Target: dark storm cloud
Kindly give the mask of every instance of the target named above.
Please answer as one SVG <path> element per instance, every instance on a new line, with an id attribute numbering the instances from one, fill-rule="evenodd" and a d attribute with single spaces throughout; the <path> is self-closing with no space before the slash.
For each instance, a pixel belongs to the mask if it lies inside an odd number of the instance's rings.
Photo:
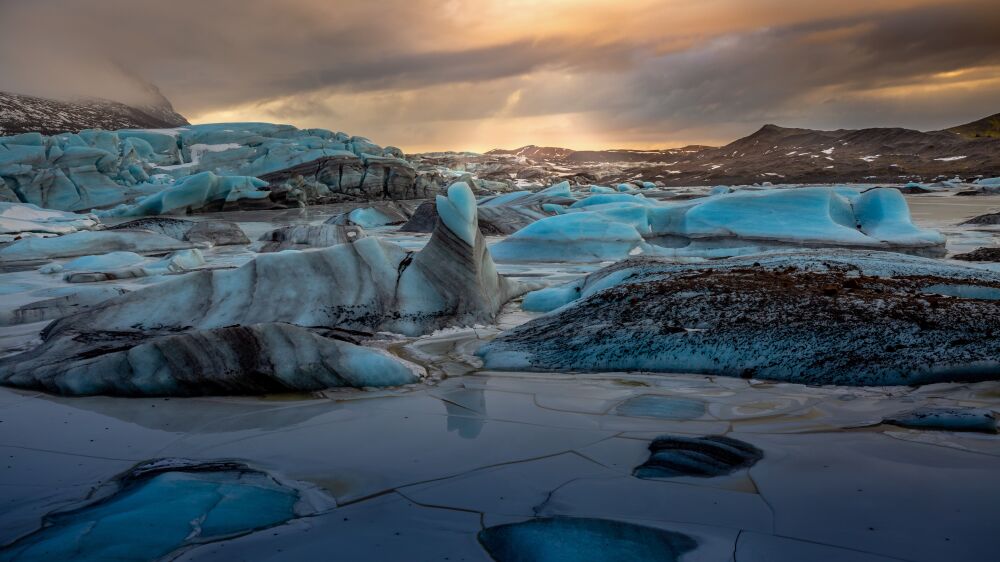
<path id="1" fill-rule="evenodd" d="M 680 2 L 648 2 L 627 9 L 596 0 L 548 6 L 583 22 L 576 30 L 559 25 L 564 18 L 522 18 L 508 27 L 487 25 L 506 10 L 540 10 L 549 3 L 406 0 L 351 2 L 236 0 L 174 0 L 170 2 L 125 0 L 0 0 L 0 88 L 56 97 L 88 95 L 131 101 L 147 95 L 140 83 L 121 71 L 122 66 L 158 85 L 182 112 L 195 115 L 264 103 L 274 115 L 304 124 L 337 128 L 334 118 L 363 126 L 369 135 L 394 134 L 393 122 L 411 134 L 429 134 L 416 125 L 453 119 L 456 126 L 496 116 L 535 118 L 572 113 L 583 114 L 613 142 L 671 139 L 668 133 L 686 130 L 703 140 L 720 140 L 766 121 L 799 126 L 852 126 L 887 123 L 921 127 L 944 125 L 944 119 L 972 118 L 998 111 L 1000 48 L 1000 2 L 925 0 L 874 2 L 863 16 L 836 7 L 850 2 L 816 2 L 808 17 L 788 21 L 779 2 L 760 2 L 759 20 L 775 23 L 740 28 L 736 0 L 724 0 L 703 19 L 676 26 L 671 14 L 680 14 Z M 968 79 L 969 73 L 942 79 L 938 74 L 977 68 L 980 86 L 922 91 L 921 84 L 945 85 Z M 607 14 L 631 15 L 635 30 L 616 28 Z M 900 101 L 882 94 L 888 88 L 916 92 Z M 331 96 L 360 110 L 368 116 L 326 103 Z M 477 9 L 488 4 L 498 8 L 480 15 Z M 802 10 L 799 2 L 784 5 Z"/>

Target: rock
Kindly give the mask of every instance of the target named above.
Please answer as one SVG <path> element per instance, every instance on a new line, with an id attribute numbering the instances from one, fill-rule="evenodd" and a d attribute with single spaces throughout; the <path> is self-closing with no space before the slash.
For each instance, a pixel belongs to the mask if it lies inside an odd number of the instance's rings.
<path id="1" fill-rule="evenodd" d="M 699 438 L 676 436 L 661 436 L 652 441 L 649 447 L 651 454 L 649 460 L 632 471 L 635 476 L 641 478 L 667 478 L 688 476 L 699 477 L 714 477 L 726 475 L 741 469 L 748 468 L 763 458 L 763 452 L 749 443 L 724 436 L 713 435 Z"/>
<path id="2" fill-rule="evenodd" d="M 956 255 L 952 256 L 952 259 L 974 262 L 1000 262 L 1000 247 L 985 248 L 979 248 L 971 252 Z"/>
<path id="3" fill-rule="evenodd" d="M 420 204 L 406 223 L 400 227 L 399 231 L 404 232 L 427 233 L 433 232 L 437 225 L 437 216 L 436 203 L 433 201 L 427 201 Z"/>
<path id="4" fill-rule="evenodd" d="M 273 230 L 261 236 L 260 241 L 266 242 L 259 249 L 259 253 L 278 252 L 291 249 L 296 250 L 315 248 L 323 248 L 340 244 L 351 243 L 366 237 L 365 231 L 359 226 L 331 224 L 323 224 L 319 225 L 304 225 L 288 226 Z"/>
<path id="5" fill-rule="evenodd" d="M 964 225 L 1000 225 L 1000 213 L 987 213 L 989 214 L 979 215 L 960 224 Z"/>
<path id="6" fill-rule="evenodd" d="M 423 369 L 382 351 L 316 335 L 303 328 L 281 323 L 270 323 L 190 331 L 171 335 L 154 335 L 130 330 L 103 334 L 99 347 L 89 342 L 59 342 L 57 353 L 48 353 L 40 349 L 31 359 L 24 358 L 13 365 L 3 365 L 0 380 L 7 385 L 69 395 L 176 396 L 255 394 L 296 391 L 310 391 L 342 386 L 365 387 L 395 386 L 417 382 L 425 375 Z"/>
<path id="7" fill-rule="evenodd" d="M 926 406 L 898 414 L 883 420 L 884 423 L 915 429 L 979 432 L 993 434 L 998 433 L 997 422 L 997 415 L 991 410 L 981 408 L 939 407 Z"/>
<path id="8" fill-rule="evenodd" d="M 842 250 L 812 251 L 736 258 L 703 264 L 678 264 L 651 258 L 626 260 L 570 284 L 529 294 L 524 301 L 536 310 L 556 309 L 499 336 L 479 349 L 487 368 L 544 371 L 646 371 L 694 373 L 767 379 L 807 384 L 902 385 L 1000 379 L 1000 363 L 994 351 L 1000 341 L 995 319 L 1000 312 L 1000 273 L 901 254 Z"/>
<path id="9" fill-rule="evenodd" d="M 517 562 L 521 561 L 548 562 L 572 561 L 580 562 L 628 561 L 633 562 L 677 562 L 687 553 L 694 550 L 698 544 L 693 538 L 680 533 L 618 521 L 598 519 L 558 517 L 536 519 L 484 528 L 478 535 L 479 541 L 496 562 Z"/>

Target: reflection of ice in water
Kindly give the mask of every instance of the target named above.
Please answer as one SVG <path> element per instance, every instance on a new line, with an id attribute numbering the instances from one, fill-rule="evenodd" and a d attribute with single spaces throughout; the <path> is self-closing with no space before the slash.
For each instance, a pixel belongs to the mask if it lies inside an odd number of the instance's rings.
<path id="1" fill-rule="evenodd" d="M 464 389 L 453 391 L 439 397 L 444 404 L 447 414 L 447 432 L 457 432 L 460 437 L 467 439 L 474 439 L 479 436 L 483 428 L 487 413 L 485 392 L 481 389 Z"/>

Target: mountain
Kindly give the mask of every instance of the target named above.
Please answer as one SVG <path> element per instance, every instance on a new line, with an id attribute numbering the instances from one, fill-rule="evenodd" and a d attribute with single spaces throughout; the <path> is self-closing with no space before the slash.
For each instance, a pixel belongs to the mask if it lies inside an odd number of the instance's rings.
<path id="1" fill-rule="evenodd" d="M 111 130 L 130 128 L 165 128 L 189 125 L 188 121 L 174 110 L 170 102 L 151 86 L 151 103 L 139 107 L 104 99 L 89 99 L 73 101 L 63 101 L 0 91 L 0 136 L 32 132 L 38 132 L 47 135 L 97 128 Z"/>
<path id="2" fill-rule="evenodd" d="M 776 183 L 878 182 L 904 183 L 908 181 L 960 176 L 967 178 L 1000 175 L 1000 113 L 968 124 L 940 131 L 922 131 L 900 128 L 882 128 L 819 130 L 765 125 L 755 132 L 721 147 L 690 146 L 685 148 L 640 151 L 632 150 L 577 151 L 552 147 L 524 147 L 520 149 L 491 151 L 484 156 L 501 157 L 508 155 L 524 156 L 530 166 L 544 168 L 546 173 L 530 173 L 523 169 L 515 171 L 518 178 L 552 177 L 604 183 L 637 180 L 661 182 L 665 185 L 747 184 L 768 181 Z"/>
<path id="3" fill-rule="evenodd" d="M 998 113 L 979 120 L 946 129 L 947 131 L 961 135 L 968 138 L 981 138 L 985 137 L 996 138 L 1000 138 L 1000 113 Z"/>

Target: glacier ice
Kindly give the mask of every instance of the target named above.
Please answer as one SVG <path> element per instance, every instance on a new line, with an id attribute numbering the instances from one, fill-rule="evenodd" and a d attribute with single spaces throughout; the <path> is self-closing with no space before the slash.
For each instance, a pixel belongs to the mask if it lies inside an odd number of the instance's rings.
<path id="1" fill-rule="evenodd" d="M 861 193 L 844 186 L 732 192 L 684 202 L 660 203 L 637 194 L 611 193 L 593 195 L 575 202 L 561 214 L 539 220 L 494 246 L 495 257 L 501 261 L 599 261 L 621 259 L 636 251 L 650 254 L 679 257 L 722 257 L 751 253 L 761 249 L 802 246 L 836 246 L 892 249 L 943 254 L 945 238 L 938 232 L 919 228 L 912 224 L 907 204 L 898 190 L 887 188 L 874 189 Z"/>
<path id="2" fill-rule="evenodd" d="M 58 388 L 63 392 L 168 393 L 180 378 L 193 377 L 179 393 L 190 393 L 201 384 L 211 392 L 220 377 L 233 387 L 253 391 L 256 384 L 316 386 L 313 370 L 325 372 L 314 359 L 320 339 L 302 328 L 323 329 L 334 328 L 366 332 L 391 331 L 414 335 L 449 326 L 492 322 L 503 303 L 524 291 L 520 284 L 499 276 L 476 225 L 475 198 L 465 184 L 452 187 L 438 205 L 447 206 L 448 222 L 442 221 L 425 247 L 418 254 L 373 237 L 314 251 L 289 251 L 262 254 L 238 269 L 197 271 L 107 300 L 95 307 L 55 321 L 46 328 L 41 346 L 22 354 L 0 359 L 0 378 L 10 385 Z M 204 370 L 183 371 L 184 362 L 195 363 L 205 355 Z M 258 360 L 253 369 L 238 368 L 240 361 Z M 237 357 L 209 368 L 216 357 Z M 284 373 L 281 358 L 293 372 Z M 339 370 L 337 376 L 350 380 L 350 376 Z M 261 351 L 256 359 L 247 349 Z M 474 236 L 472 245 L 462 236 Z M 143 390 L 143 383 L 157 390 Z M 180 354 L 171 360 L 169 352 Z"/>
<path id="3" fill-rule="evenodd" d="M 686 476 L 703 477 L 717 477 L 752 466 L 763 457 L 763 451 L 750 444 L 727 436 L 713 435 L 702 437 L 694 437 L 666 435 L 655 438 L 649 445 L 650 455 L 648 460 L 634 469 L 633 474 L 640 478 L 666 478 Z"/>
<path id="4" fill-rule="evenodd" d="M 319 225 L 298 225 L 282 227 L 268 232 L 261 236 L 260 241 L 264 242 L 259 249 L 260 253 L 277 252 L 288 250 L 300 250 L 314 248 L 324 248 L 340 244 L 351 243 L 366 237 L 365 231 L 358 226 L 337 224 L 323 224 Z"/>
<path id="5" fill-rule="evenodd" d="M 580 212 L 549 217 L 532 223 L 491 247 L 491 253 L 498 262 L 551 262 L 602 261 L 619 259 L 644 243 L 643 235 L 632 225 L 609 220 L 604 214 L 595 212 Z"/>
<path id="6" fill-rule="evenodd" d="M 176 180 L 208 172 L 223 176 L 250 176 L 260 178 L 275 188 L 263 196 L 281 204 L 294 204 L 304 198 L 335 201 L 337 196 L 402 199 L 425 197 L 438 186 L 425 182 L 397 148 L 379 146 L 366 139 L 320 129 L 298 129 L 292 126 L 261 123 L 227 123 L 183 126 L 174 129 L 101 131 L 94 130 L 45 136 L 36 133 L 0 138 L 0 197 L 48 208 L 75 211 L 133 203 L 137 198 L 151 195 Z"/>
<path id="7" fill-rule="evenodd" d="M 993 434 L 998 433 L 997 415 L 991 410 L 984 408 L 972 408 L 924 406 L 915 409 L 899 413 L 885 419 L 884 423 L 896 425 L 909 428 L 950 431 L 967 431 L 989 433 Z"/>
<path id="8" fill-rule="evenodd" d="M 141 562 L 161 558 L 183 547 L 227 538 L 281 524 L 296 516 L 295 508 L 300 499 L 298 491 L 279 482 L 269 475 L 232 462 L 198 463 L 175 458 L 143 463 L 117 479 L 113 488 L 80 508 L 48 514 L 40 529 L 0 549 L 0 561 L 40 562 L 56 560 Z"/>
<path id="9" fill-rule="evenodd" d="M 68 395 L 175 396 L 254 394 L 295 391 L 307 391 L 346 386 L 361 387 L 395 386 L 417 382 L 426 374 L 423 369 L 380 350 L 320 336 L 304 328 L 280 323 L 269 323 L 218 328 L 155 336 L 133 332 L 105 333 L 98 353 L 88 343 L 60 342 L 56 353 L 46 353 L 44 349 L 31 358 L 7 366 L 0 375 L 3 384 Z"/>
<path id="10" fill-rule="evenodd" d="M 244 199 L 264 199 L 270 196 L 270 191 L 261 189 L 269 184 L 257 178 L 245 176 L 219 176 L 211 172 L 203 172 L 183 179 L 156 193 L 139 198 L 132 204 L 123 204 L 108 210 L 95 212 L 99 217 L 136 217 L 176 213 L 185 214 L 193 210 L 200 209 L 216 201 L 232 202 Z"/>
<path id="11" fill-rule="evenodd" d="M 40 208 L 36 205 L 23 203 L 0 202 L 0 235 L 17 235 L 27 233 L 54 234 L 65 234 L 92 228 L 99 224 L 99 220 L 93 216 Z"/>
<path id="12" fill-rule="evenodd" d="M 938 296 L 926 293 L 926 287 L 948 282 L 987 287 L 1000 286 L 1000 273 L 926 258 L 873 251 L 837 249 L 772 253 L 703 263 L 681 264 L 650 256 L 622 261 L 560 288 L 550 288 L 525 297 L 536 311 L 555 307 L 549 313 L 501 334 L 478 350 L 487 368 L 520 370 L 647 371 L 700 373 L 814 384 L 871 385 L 904 385 L 996 379 L 1000 370 L 1000 363 L 992 350 L 997 344 L 993 321 L 1000 312 L 1000 300 Z"/>
<path id="13" fill-rule="evenodd" d="M 81 231 L 50 238 L 25 238 L 0 247 L 0 265 L 18 265 L 36 263 L 43 260 L 101 254 L 120 251 L 148 254 L 165 254 L 173 251 L 192 248 L 193 244 L 149 231 L 137 230 L 105 230 L 101 231 Z"/>
<path id="14" fill-rule="evenodd" d="M 597 519 L 559 517 L 536 519 L 484 528 L 479 534 L 479 541 L 496 562 L 534 561 L 539 562 L 601 562 L 611 560 L 637 562 L 677 562 L 686 554 L 694 550 L 698 544 L 692 537 L 679 533 L 620 521 Z"/>

